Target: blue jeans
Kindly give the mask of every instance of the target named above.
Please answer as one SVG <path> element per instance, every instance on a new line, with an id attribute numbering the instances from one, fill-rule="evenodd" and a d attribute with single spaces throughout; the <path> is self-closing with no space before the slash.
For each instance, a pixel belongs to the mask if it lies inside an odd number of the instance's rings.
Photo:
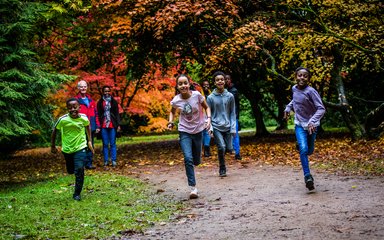
<path id="1" fill-rule="evenodd" d="M 240 140 L 238 131 L 239 123 L 237 118 L 236 120 L 236 134 L 234 138 L 233 136 L 233 148 L 235 152 L 236 155 L 240 155 Z"/>
<path id="2" fill-rule="evenodd" d="M 211 138 L 209 133 L 208 131 L 204 129 L 203 132 L 203 145 L 207 147 L 208 147 L 210 146 L 210 142 Z"/>
<path id="3" fill-rule="evenodd" d="M 73 153 L 63 153 L 66 163 L 66 167 L 68 174 L 74 174 L 75 176 L 75 185 L 74 196 L 78 196 L 81 192 L 83 187 L 84 181 L 84 168 L 87 155 L 87 149 L 83 149 Z"/>
<path id="4" fill-rule="evenodd" d="M 112 162 L 116 162 L 117 155 L 116 140 L 116 129 L 114 128 L 102 128 L 101 131 L 102 141 L 103 145 L 103 149 L 104 163 L 107 164 L 109 160 L 109 151 L 110 149 L 111 160 Z"/>
<path id="5" fill-rule="evenodd" d="M 317 127 L 315 131 L 315 132 L 310 135 L 309 132 L 302 127 L 298 125 L 295 125 L 295 132 L 300 154 L 300 159 L 304 175 L 305 176 L 311 175 L 310 174 L 309 163 L 308 156 L 312 154 L 314 150 L 314 144 L 316 137 L 317 131 Z"/>
<path id="6" fill-rule="evenodd" d="M 213 133 L 215 142 L 217 146 L 218 152 L 217 150 L 218 154 L 219 166 L 220 170 L 226 170 L 225 161 L 225 154 L 226 150 L 228 151 L 232 151 L 232 133 L 231 135 L 230 131 L 224 132 L 218 131 L 220 130 L 213 129 Z"/>
<path id="7" fill-rule="evenodd" d="M 189 187 L 190 186 L 196 186 L 194 167 L 195 166 L 199 165 L 201 162 L 202 131 L 196 134 L 191 134 L 184 132 L 179 132 L 179 139 L 180 145 L 184 156 L 184 160 L 185 168 Z"/>

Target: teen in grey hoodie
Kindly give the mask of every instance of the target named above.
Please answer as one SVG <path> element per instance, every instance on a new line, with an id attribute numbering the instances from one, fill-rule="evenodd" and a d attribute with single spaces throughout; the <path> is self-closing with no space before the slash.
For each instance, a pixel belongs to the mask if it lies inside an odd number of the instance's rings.
<path id="1" fill-rule="evenodd" d="M 207 98 L 207 103 L 211 110 L 211 127 L 210 132 L 213 136 L 218 149 L 219 169 L 219 177 L 226 177 L 225 154 L 226 150 L 232 151 L 232 138 L 236 133 L 236 122 L 235 101 L 234 96 L 225 89 L 225 74 L 219 71 L 214 73 L 213 77 L 216 88 L 214 90 Z"/>

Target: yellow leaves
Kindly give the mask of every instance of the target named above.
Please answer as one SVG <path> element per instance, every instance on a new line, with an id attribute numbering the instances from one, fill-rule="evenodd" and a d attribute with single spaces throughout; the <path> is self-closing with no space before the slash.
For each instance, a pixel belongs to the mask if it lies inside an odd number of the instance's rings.
<path id="1" fill-rule="evenodd" d="M 118 17 L 114 18 L 110 28 L 107 31 L 107 32 L 110 36 L 117 35 L 127 35 L 127 37 L 131 35 L 132 31 L 132 22 L 130 18 L 124 17 Z"/>
<path id="2" fill-rule="evenodd" d="M 224 59 L 229 62 L 237 61 L 241 55 L 250 59 L 254 59 L 258 57 L 259 52 L 264 44 L 268 41 L 275 37 L 274 33 L 274 29 L 270 26 L 261 21 L 253 21 L 235 30 L 232 37 L 223 42 L 223 43 L 212 50 L 212 54 L 207 61 L 214 65 L 220 63 L 220 59 Z M 220 68 L 219 66 L 215 66 L 216 68 Z"/>

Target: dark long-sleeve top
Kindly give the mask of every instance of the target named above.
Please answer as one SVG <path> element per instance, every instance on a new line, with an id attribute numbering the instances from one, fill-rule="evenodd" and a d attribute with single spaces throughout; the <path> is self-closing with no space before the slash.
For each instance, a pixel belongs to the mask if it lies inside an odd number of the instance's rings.
<path id="1" fill-rule="evenodd" d="M 111 108 L 110 110 L 111 120 L 114 128 L 117 129 L 120 124 L 120 120 L 118 104 L 116 100 L 112 97 L 111 100 Z M 102 98 L 98 101 L 97 105 L 98 117 L 100 124 L 100 126 L 103 126 L 105 116 L 104 115 L 104 103 L 103 105 L 104 99 Z"/>
<path id="2" fill-rule="evenodd" d="M 233 94 L 235 101 L 235 105 L 236 119 L 239 119 L 240 106 L 239 95 L 237 88 L 232 85 L 231 87 L 227 88 L 228 91 Z"/>

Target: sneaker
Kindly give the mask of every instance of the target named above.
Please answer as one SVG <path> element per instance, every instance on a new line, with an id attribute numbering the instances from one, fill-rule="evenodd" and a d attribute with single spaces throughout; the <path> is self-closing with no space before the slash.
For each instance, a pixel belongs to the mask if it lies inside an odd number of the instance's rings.
<path id="1" fill-rule="evenodd" d="M 96 169 L 96 167 L 92 165 L 91 166 L 87 166 L 84 168 L 88 169 L 93 170 L 91 169 Z"/>
<path id="2" fill-rule="evenodd" d="M 112 163 L 112 167 L 116 167 L 117 165 L 116 161 L 113 161 Z"/>
<path id="3" fill-rule="evenodd" d="M 189 197 L 190 199 L 194 199 L 198 198 L 198 191 L 196 187 L 191 187 L 191 191 Z"/>
<path id="4" fill-rule="evenodd" d="M 73 199 L 77 201 L 80 201 L 81 199 L 80 195 L 75 195 L 77 196 L 73 196 Z"/>
<path id="5" fill-rule="evenodd" d="M 306 186 L 308 189 L 308 190 L 312 190 L 315 189 L 314 184 L 314 180 L 312 176 L 313 175 L 307 175 L 309 176 L 305 176 L 305 179 L 304 177 Z"/>
<path id="6" fill-rule="evenodd" d="M 236 154 L 235 157 L 236 160 L 242 160 L 242 158 L 240 154 Z"/>
<path id="7" fill-rule="evenodd" d="M 219 171 L 219 177 L 226 177 L 227 175 L 226 174 L 226 170 L 222 169 Z"/>

